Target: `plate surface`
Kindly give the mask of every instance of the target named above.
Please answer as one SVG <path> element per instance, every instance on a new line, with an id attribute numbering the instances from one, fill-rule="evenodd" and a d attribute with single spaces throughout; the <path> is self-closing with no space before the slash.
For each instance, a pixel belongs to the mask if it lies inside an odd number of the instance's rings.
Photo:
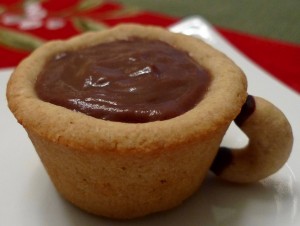
<path id="1" fill-rule="evenodd" d="M 164 226 L 200 225 L 211 226 L 220 225 L 241 226 L 267 225 L 280 226 L 300 226 L 299 204 L 300 200 L 300 167 L 299 163 L 300 155 L 300 116 L 300 96 L 289 89 L 244 56 L 219 35 L 206 21 L 199 17 L 192 17 L 184 20 L 170 29 L 175 32 L 180 32 L 200 38 L 227 54 L 232 59 L 243 69 L 247 76 L 249 85 L 249 93 L 255 95 L 263 97 L 278 106 L 286 115 L 292 125 L 295 139 L 292 154 L 287 164 L 277 173 L 261 182 L 245 186 L 240 186 L 222 182 L 209 174 L 203 185 L 197 193 L 177 208 L 166 212 L 131 221 L 116 221 L 90 215 L 78 209 L 62 199 L 57 193 L 49 179 L 25 131 L 16 121 L 8 109 L 5 95 L 7 79 L 13 70 L 9 69 L 0 71 L 0 130 L 1 137 L 0 148 L 0 178 L 1 184 L 0 201 L 0 225 L 49 226 L 72 226 L 77 225 L 100 226 L 104 225 L 119 226 L 149 225 Z M 246 138 L 232 125 L 224 138 L 223 143 L 228 146 L 240 146 L 246 142 Z"/>

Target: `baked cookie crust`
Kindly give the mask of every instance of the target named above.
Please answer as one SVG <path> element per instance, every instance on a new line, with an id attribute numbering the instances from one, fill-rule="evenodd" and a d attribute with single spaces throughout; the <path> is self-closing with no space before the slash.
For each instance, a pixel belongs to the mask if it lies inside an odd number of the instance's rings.
<path id="1" fill-rule="evenodd" d="M 205 176 L 216 154 L 223 136 L 233 119 L 238 115 L 247 96 L 247 84 L 245 76 L 239 67 L 226 56 L 205 43 L 195 38 L 173 33 L 159 27 L 129 24 L 117 26 L 104 31 L 87 33 L 65 41 L 61 40 L 49 42 L 36 50 L 17 67 L 10 78 L 7 88 L 7 97 L 9 107 L 18 121 L 27 131 L 49 175 L 59 192 L 68 200 L 86 211 L 99 215 L 116 218 L 133 218 L 168 209 L 178 205 L 197 190 Z M 49 59 L 58 53 L 116 40 L 125 40 L 131 37 L 138 37 L 148 39 L 158 39 L 186 52 L 210 73 L 212 80 L 205 96 L 198 105 L 189 111 L 177 117 L 168 120 L 143 123 L 128 123 L 105 121 L 40 100 L 37 96 L 34 88 L 37 77 Z"/>

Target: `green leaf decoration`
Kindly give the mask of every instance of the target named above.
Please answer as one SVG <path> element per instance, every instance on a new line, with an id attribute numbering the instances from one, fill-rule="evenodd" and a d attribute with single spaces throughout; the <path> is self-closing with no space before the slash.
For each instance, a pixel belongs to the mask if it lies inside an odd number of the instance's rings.
<path id="1" fill-rule="evenodd" d="M 128 6 L 124 8 L 122 8 L 122 9 L 110 12 L 104 14 L 101 18 L 106 19 L 118 19 L 127 17 L 134 16 L 140 13 L 141 12 L 140 8 L 132 6 Z"/>
<path id="2" fill-rule="evenodd" d="M 83 11 L 89 10 L 95 8 L 99 6 L 103 3 L 103 0 L 81 0 L 77 7 L 78 10 Z"/>
<path id="3" fill-rule="evenodd" d="M 35 49 L 44 43 L 45 41 L 39 38 L 32 35 L 23 33 L 16 31 L 0 27 L 0 45 L 3 45 L 10 48 L 23 50 L 27 51 L 31 51 Z"/>
<path id="4" fill-rule="evenodd" d="M 5 8 L 4 7 L 0 5 L 0 14 L 2 14 L 5 10 Z"/>
<path id="5" fill-rule="evenodd" d="M 100 22 L 85 18 L 80 17 L 76 17 L 75 19 L 74 17 L 72 21 L 74 25 L 80 32 L 93 31 L 99 31 L 107 28 L 108 27 L 104 24 Z"/>

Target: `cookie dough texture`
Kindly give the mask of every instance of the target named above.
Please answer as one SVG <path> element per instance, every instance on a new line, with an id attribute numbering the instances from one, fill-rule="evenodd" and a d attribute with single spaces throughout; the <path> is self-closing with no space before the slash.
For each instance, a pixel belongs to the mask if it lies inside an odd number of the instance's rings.
<path id="1" fill-rule="evenodd" d="M 224 180 L 239 183 L 249 183 L 258 181 L 271 175 L 278 171 L 287 161 L 291 153 L 293 145 L 293 136 L 292 129 L 287 119 L 283 113 L 271 103 L 260 97 L 253 97 L 253 101 L 255 102 L 255 111 L 240 125 L 238 124 L 241 130 L 246 134 L 249 139 L 248 143 L 245 147 L 238 149 L 231 149 L 231 153 L 232 157 L 231 162 L 218 176 Z"/>
<path id="2" fill-rule="evenodd" d="M 152 213 L 169 209 L 177 206 L 194 193 L 198 189 L 206 174 L 218 150 L 221 140 L 229 125 L 239 112 L 246 98 L 246 80 L 242 71 L 229 59 L 224 55 L 198 39 L 170 32 L 157 27 L 128 24 L 119 26 L 105 31 L 84 34 L 66 41 L 53 41 L 46 44 L 35 51 L 16 68 L 8 84 L 7 91 L 7 96 L 9 107 L 18 121 L 26 130 L 39 156 L 56 188 L 61 195 L 75 205 L 91 213 L 108 217 L 126 219 L 143 216 Z M 36 95 L 34 87 L 37 76 L 49 59 L 59 52 L 74 50 L 88 46 L 120 39 L 127 39 L 131 37 L 139 37 L 149 39 L 158 39 L 187 52 L 200 64 L 209 71 L 212 77 L 212 81 L 203 100 L 193 109 L 177 117 L 167 120 L 139 124 L 104 121 L 42 101 Z"/>

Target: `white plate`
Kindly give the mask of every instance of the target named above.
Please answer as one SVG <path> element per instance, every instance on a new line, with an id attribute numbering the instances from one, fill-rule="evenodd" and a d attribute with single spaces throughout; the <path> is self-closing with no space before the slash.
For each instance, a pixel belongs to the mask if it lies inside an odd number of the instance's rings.
<path id="1" fill-rule="evenodd" d="M 162 213 L 131 221 L 116 221 L 90 215 L 78 209 L 62 199 L 56 192 L 23 128 L 18 124 L 8 109 L 5 96 L 6 84 L 11 70 L 0 70 L 0 132 L 1 136 L 0 149 L 0 226 L 17 226 L 21 225 L 28 226 L 96 226 L 109 225 L 113 226 L 138 225 L 148 226 L 152 225 L 161 226 L 203 225 L 208 226 L 212 225 L 249 226 L 259 225 L 286 226 L 300 226 L 300 220 L 299 204 L 300 198 L 300 168 L 299 164 L 300 156 L 299 132 L 300 96 L 286 87 L 249 60 L 227 42 L 207 23 L 200 17 L 190 17 L 170 29 L 175 32 L 182 32 L 189 35 L 194 35 L 205 40 L 231 57 L 247 74 L 249 83 L 249 93 L 261 96 L 276 104 L 286 115 L 292 124 L 295 140 L 293 152 L 287 164 L 276 174 L 258 183 L 245 186 L 239 186 L 219 181 L 214 176 L 209 175 L 200 190 L 178 208 Z M 240 145 L 244 140 L 243 135 L 237 138 L 235 128 L 231 127 L 226 136 L 223 143 L 230 146 Z"/>

